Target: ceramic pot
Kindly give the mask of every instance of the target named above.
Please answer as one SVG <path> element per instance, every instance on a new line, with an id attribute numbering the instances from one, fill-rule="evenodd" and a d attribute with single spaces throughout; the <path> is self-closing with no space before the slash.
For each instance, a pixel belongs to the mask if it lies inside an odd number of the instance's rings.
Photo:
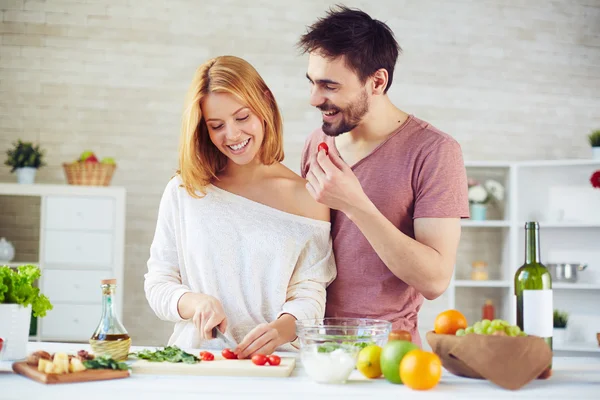
<path id="1" fill-rule="evenodd" d="M 37 170 L 36 168 L 30 167 L 22 167 L 24 168 L 19 168 L 15 170 L 15 171 L 17 175 L 17 182 L 20 184 L 33 184 L 35 181 L 35 177 Z"/>
<path id="2" fill-rule="evenodd" d="M 476 221 L 482 221 L 486 220 L 487 208 L 487 206 L 483 204 L 471 204 L 470 207 L 470 219 Z"/>

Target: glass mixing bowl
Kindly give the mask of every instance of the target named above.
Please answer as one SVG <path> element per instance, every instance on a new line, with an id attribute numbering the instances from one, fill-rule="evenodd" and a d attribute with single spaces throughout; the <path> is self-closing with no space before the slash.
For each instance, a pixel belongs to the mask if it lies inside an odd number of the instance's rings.
<path id="1" fill-rule="evenodd" d="M 382 320 L 362 318 L 321 318 L 323 319 L 296 320 L 296 331 L 300 345 L 300 357 L 307 374 L 315 381 L 321 383 L 345 383 L 355 367 L 357 356 L 361 349 L 369 345 L 374 344 L 382 347 L 386 344 L 392 326 L 390 322 Z"/>

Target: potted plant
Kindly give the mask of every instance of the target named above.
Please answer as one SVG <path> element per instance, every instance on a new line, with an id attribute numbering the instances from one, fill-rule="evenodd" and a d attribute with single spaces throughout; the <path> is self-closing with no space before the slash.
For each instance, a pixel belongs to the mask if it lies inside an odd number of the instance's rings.
<path id="1" fill-rule="evenodd" d="M 502 201 L 504 198 L 504 187 L 498 182 L 494 180 L 486 180 L 485 182 L 481 183 L 473 179 L 468 179 L 468 196 L 470 207 L 470 219 L 478 221 L 486 220 L 487 214 L 487 207 L 490 202 L 495 201 Z"/>
<path id="2" fill-rule="evenodd" d="M 596 130 L 591 132 L 588 136 L 589 142 L 592 148 L 592 157 L 595 159 L 600 159 L 600 130 Z"/>
<path id="3" fill-rule="evenodd" d="M 554 310 L 553 317 L 553 343 L 557 344 L 564 343 L 566 334 L 565 335 L 568 319 L 568 312 L 562 312 L 558 310 Z"/>
<path id="4" fill-rule="evenodd" d="M 15 269 L 8 266 L 0 266 L 0 360 L 19 360 L 26 357 L 26 349 L 29 336 L 29 329 L 32 313 L 36 317 L 44 317 L 53 307 L 48 298 L 40 293 L 40 289 L 34 285 L 36 281 L 41 275 L 40 269 L 33 265 L 23 265 Z"/>
<path id="5" fill-rule="evenodd" d="M 25 184 L 33 184 L 35 180 L 36 170 L 45 165 L 43 161 L 43 152 L 38 145 L 34 145 L 30 142 L 23 142 L 19 140 L 14 144 L 14 148 L 8 150 L 7 153 L 8 157 L 4 164 L 11 167 L 11 173 L 16 171 L 18 183 Z"/>

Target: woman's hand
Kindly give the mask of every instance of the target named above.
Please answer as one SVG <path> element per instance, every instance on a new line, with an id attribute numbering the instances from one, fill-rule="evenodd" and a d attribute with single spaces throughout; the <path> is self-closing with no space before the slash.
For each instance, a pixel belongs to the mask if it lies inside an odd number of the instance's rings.
<path id="1" fill-rule="evenodd" d="M 295 339 L 295 318 L 288 314 L 284 314 L 277 320 L 267 324 L 261 324 L 256 327 L 247 334 L 233 352 L 237 355 L 239 359 L 249 358 L 255 354 L 259 354 L 270 355 L 280 346 Z"/>
<path id="2" fill-rule="evenodd" d="M 227 326 L 227 319 L 220 301 L 212 296 L 198 293 L 186 293 L 179 299 L 178 308 L 181 317 L 187 319 L 191 318 L 200 335 L 201 339 L 206 340 L 213 339 L 212 331 L 214 327 L 218 327 L 221 332 L 225 333 Z"/>

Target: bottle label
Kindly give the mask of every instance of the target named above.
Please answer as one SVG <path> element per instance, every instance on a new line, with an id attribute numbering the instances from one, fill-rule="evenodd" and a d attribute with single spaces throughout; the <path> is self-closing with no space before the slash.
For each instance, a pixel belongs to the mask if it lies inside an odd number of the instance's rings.
<path id="1" fill-rule="evenodd" d="M 523 331 L 529 335 L 533 335 L 545 338 L 552 337 L 553 331 L 553 293 L 551 289 L 545 290 L 523 290 Z"/>

